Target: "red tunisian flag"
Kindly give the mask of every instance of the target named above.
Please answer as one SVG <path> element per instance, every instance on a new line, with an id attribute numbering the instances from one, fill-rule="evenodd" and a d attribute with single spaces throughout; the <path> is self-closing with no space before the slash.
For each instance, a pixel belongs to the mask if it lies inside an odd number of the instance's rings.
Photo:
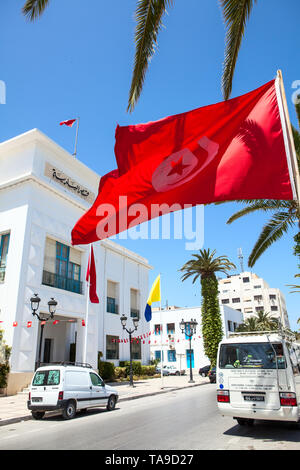
<path id="1" fill-rule="evenodd" d="M 96 291 L 96 269 L 94 256 L 93 247 L 92 245 L 91 248 L 88 264 L 86 276 L 86 281 L 89 282 L 89 296 L 91 303 L 99 303 L 99 300 Z"/>
<path id="2" fill-rule="evenodd" d="M 72 119 L 68 120 L 60 122 L 60 125 L 65 125 L 69 127 L 72 127 L 74 123 L 75 123 L 77 119 Z"/>
<path id="3" fill-rule="evenodd" d="M 287 124 L 282 104 L 279 77 L 252 91 L 236 98 L 149 123 L 116 128 L 115 152 L 118 168 L 101 178 L 98 195 L 93 205 L 78 221 L 72 231 L 72 244 L 84 244 L 108 237 L 165 213 L 181 209 L 186 205 L 205 204 L 220 201 L 255 199 L 281 199 L 290 200 L 296 197 L 287 138 Z"/>

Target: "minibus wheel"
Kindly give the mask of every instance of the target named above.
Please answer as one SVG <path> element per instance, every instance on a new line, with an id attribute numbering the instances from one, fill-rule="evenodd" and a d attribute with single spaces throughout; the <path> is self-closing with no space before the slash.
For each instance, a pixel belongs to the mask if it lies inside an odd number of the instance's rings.
<path id="1" fill-rule="evenodd" d="M 38 411 L 32 411 L 32 417 L 36 420 L 40 420 L 44 417 L 45 413 L 46 412 Z"/>
<path id="2" fill-rule="evenodd" d="M 76 405 L 74 401 L 69 401 L 66 405 L 66 406 L 63 410 L 62 414 L 64 419 L 71 419 L 75 417 L 76 413 Z"/>

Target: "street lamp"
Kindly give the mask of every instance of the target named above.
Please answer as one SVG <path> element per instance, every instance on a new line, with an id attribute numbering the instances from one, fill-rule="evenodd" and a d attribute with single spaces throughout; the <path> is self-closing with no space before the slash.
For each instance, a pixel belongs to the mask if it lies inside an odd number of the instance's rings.
<path id="1" fill-rule="evenodd" d="M 49 319 L 53 319 L 56 310 L 57 302 L 52 298 L 49 300 L 48 305 L 49 315 L 45 314 L 41 316 L 37 313 L 41 300 L 38 295 L 39 294 L 34 294 L 34 295 L 30 300 L 31 303 L 32 315 L 37 317 L 38 319 L 41 323 L 41 329 L 40 340 L 39 351 L 38 366 L 36 367 L 39 367 L 41 362 L 41 353 L 42 347 L 43 333 L 45 324 Z"/>
<path id="2" fill-rule="evenodd" d="M 133 383 L 133 379 L 132 360 L 132 333 L 137 330 L 139 321 L 138 317 L 136 317 L 132 318 L 134 328 L 132 329 L 127 329 L 126 327 L 127 317 L 123 314 L 121 318 L 120 319 L 123 329 L 129 334 L 130 354 L 130 386 L 134 387 Z"/>
<path id="3" fill-rule="evenodd" d="M 184 334 L 188 337 L 189 341 L 189 346 L 190 346 L 189 350 L 190 362 L 190 378 L 189 383 L 194 383 L 192 371 L 192 352 L 191 341 L 193 336 L 196 332 L 196 328 L 198 324 L 195 319 L 191 319 L 191 321 L 184 321 L 183 318 L 179 325 L 182 332 Z"/>

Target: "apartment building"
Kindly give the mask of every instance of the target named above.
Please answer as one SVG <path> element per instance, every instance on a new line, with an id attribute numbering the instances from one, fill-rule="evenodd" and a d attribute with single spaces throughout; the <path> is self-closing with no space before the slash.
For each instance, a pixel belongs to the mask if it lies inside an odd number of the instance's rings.
<path id="1" fill-rule="evenodd" d="M 226 305 L 242 312 L 245 320 L 261 311 L 268 313 L 272 316 L 281 320 L 283 326 L 289 328 L 289 322 L 285 299 L 281 291 L 277 288 L 271 288 L 265 280 L 254 273 L 250 272 L 243 272 L 239 274 L 226 277 L 228 278 L 219 279 L 219 298 L 221 305 Z"/>

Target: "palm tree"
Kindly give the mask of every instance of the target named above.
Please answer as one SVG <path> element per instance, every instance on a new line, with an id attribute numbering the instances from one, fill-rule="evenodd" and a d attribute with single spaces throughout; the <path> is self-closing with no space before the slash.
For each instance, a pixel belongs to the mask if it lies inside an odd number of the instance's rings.
<path id="1" fill-rule="evenodd" d="M 248 200 L 244 201 L 236 201 L 246 203 L 246 206 L 234 214 L 228 219 L 227 224 L 229 224 L 244 216 L 258 211 L 269 212 L 273 212 L 271 219 L 264 225 L 259 237 L 254 246 L 248 260 L 249 267 L 253 267 L 260 256 L 275 242 L 280 239 L 291 229 L 298 225 L 300 228 L 300 207 L 298 201 L 290 200 Z M 298 165 L 298 170 L 300 173 L 300 132 L 292 125 L 293 135 Z M 300 253 L 300 238 L 298 232 L 294 237 L 296 245 L 294 250 L 295 254 Z M 300 128 L 300 104 L 296 104 L 295 106 Z"/>
<path id="2" fill-rule="evenodd" d="M 267 331 L 270 330 L 278 329 L 279 326 L 278 319 L 274 317 L 271 317 L 269 312 L 259 311 L 256 315 L 257 326 L 259 330 Z"/>
<path id="3" fill-rule="evenodd" d="M 131 85 L 129 94 L 128 107 L 129 112 L 133 110 L 140 96 L 149 64 L 157 45 L 157 40 L 158 34 L 163 25 L 162 20 L 167 11 L 167 8 L 173 6 L 175 0 L 137 0 L 136 15 L 135 45 L 136 45 L 134 66 Z M 255 0 L 218 0 L 223 13 L 224 21 L 226 30 L 225 51 L 225 56 L 222 81 L 222 86 L 224 98 L 228 99 L 231 93 L 233 77 L 239 52 L 244 34 L 246 25 L 251 13 Z M 39 17 L 45 10 L 49 3 L 49 0 L 26 0 L 22 11 L 27 18 L 32 21 Z"/>
<path id="4" fill-rule="evenodd" d="M 236 332 L 264 331 L 268 331 L 277 330 L 279 325 L 278 324 L 278 319 L 274 317 L 270 317 L 270 314 L 263 311 L 256 313 L 256 316 L 252 316 L 248 318 L 241 324 L 237 327 Z"/>
<path id="5" fill-rule="evenodd" d="M 183 265 L 180 271 L 184 273 L 182 276 L 182 282 L 191 277 L 193 284 L 199 279 L 201 284 L 202 306 L 202 331 L 205 354 L 209 359 L 213 367 L 216 363 L 218 345 L 223 336 L 222 325 L 218 297 L 218 281 L 215 273 L 220 272 L 227 274 L 232 269 L 236 269 L 236 266 L 225 256 L 215 257 L 216 250 L 210 251 L 210 249 L 202 249 L 199 253 L 192 254 L 192 258 Z"/>
<path id="6" fill-rule="evenodd" d="M 133 111 L 136 104 L 141 93 L 148 67 L 157 45 L 157 37 L 159 32 L 163 25 L 162 20 L 167 11 L 167 7 L 173 6 L 175 0 L 138 0 L 136 10 L 136 25 L 135 42 L 136 46 L 134 67 L 133 71 L 128 103 L 128 111 Z M 223 95 L 225 100 L 229 99 L 232 89 L 232 82 L 238 56 L 245 30 L 245 27 L 251 13 L 253 5 L 256 0 L 218 0 L 223 12 L 223 16 L 226 29 L 225 50 L 225 59 L 223 68 L 222 85 Z"/>
<path id="7" fill-rule="evenodd" d="M 247 319 L 241 324 L 237 327 L 235 331 L 238 332 L 239 332 L 258 331 L 257 318 L 256 318 L 252 316 Z"/>

